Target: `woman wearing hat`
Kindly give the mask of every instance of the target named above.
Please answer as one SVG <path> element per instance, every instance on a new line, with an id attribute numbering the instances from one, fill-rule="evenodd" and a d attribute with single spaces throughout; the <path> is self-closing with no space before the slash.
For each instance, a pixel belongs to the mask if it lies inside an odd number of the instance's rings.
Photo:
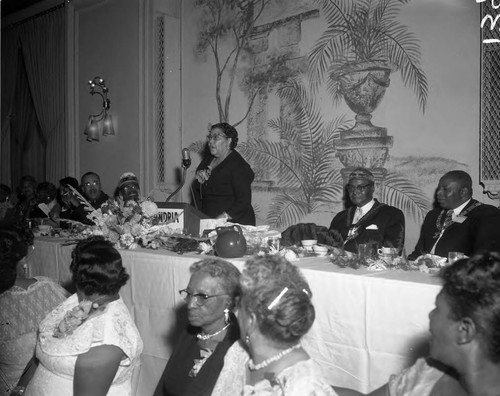
<path id="1" fill-rule="evenodd" d="M 254 173 L 250 166 L 235 149 L 238 141 L 238 133 L 234 127 L 226 123 L 220 123 L 212 126 L 207 138 L 210 155 L 201 162 L 197 169 L 194 184 L 194 198 L 196 207 L 211 218 L 219 218 L 226 217 L 230 222 L 249 225 L 255 225 L 255 214 L 251 204 L 251 184 L 254 179 Z"/>

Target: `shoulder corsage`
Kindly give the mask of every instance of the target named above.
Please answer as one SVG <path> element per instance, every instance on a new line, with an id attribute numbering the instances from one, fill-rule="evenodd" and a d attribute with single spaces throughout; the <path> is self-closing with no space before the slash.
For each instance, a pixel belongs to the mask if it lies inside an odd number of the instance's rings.
<path id="1" fill-rule="evenodd" d="M 211 170 L 212 170 L 210 166 L 208 166 L 208 167 L 202 170 L 197 171 L 196 173 L 196 177 L 197 181 L 201 184 L 204 184 L 209 178 L 211 174 Z"/>
<path id="2" fill-rule="evenodd" d="M 77 306 L 66 312 L 63 318 L 55 328 L 53 333 L 53 337 L 58 338 L 63 338 L 74 333 L 73 332 L 88 319 L 92 316 L 95 316 L 98 312 L 102 312 L 109 303 L 118 299 L 119 295 L 112 295 L 110 296 L 104 296 L 93 301 L 87 300 L 81 301 Z"/>

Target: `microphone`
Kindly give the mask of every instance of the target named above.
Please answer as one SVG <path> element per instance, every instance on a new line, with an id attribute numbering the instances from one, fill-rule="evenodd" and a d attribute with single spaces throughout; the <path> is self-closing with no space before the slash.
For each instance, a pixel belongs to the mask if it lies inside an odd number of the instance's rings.
<path id="1" fill-rule="evenodd" d="M 187 170 L 191 164 L 190 152 L 188 148 L 183 148 L 182 151 L 182 176 L 181 183 L 175 191 L 168 196 L 165 202 L 167 202 L 177 194 L 184 185 L 185 181 L 186 173 Z"/>
<path id="2" fill-rule="evenodd" d="M 182 151 L 182 167 L 188 169 L 191 164 L 190 152 L 188 148 L 183 148 Z"/>

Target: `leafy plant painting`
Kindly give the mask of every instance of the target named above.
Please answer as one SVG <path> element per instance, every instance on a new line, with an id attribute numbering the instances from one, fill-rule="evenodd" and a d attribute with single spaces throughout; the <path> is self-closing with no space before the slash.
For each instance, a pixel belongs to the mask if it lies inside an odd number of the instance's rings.
<path id="1" fill-rule="evenodd" d="M 271 171 L 280 184 L 281 192 L 274 197 L 267 216 L 268 224 L 281 228 L 298 222 L 305 216 L 313 212 L 323 205 L 339 199 L 344 189 L 339 169 L 333 167 L 335 154 L 333 141 L 338 137 L 341 130 L 347 129 L 349 123 L 342 115 L 325 124 L 314 98 L 310 97 L 302 85 L 293 79 L 279 88 L 276 93 L 282 102 L 289 103 L 291 108 L 290 117 L 281 116 L 268 122 L 269 128 L 280 136 L 278 141 L 250 139 L 238 146 L 240 152 L 248 159 Z"/>
<path id="2" fill-rule="evenodd" d="M 327 88 L 335 102 L 343 98 L 339 90 L 339 83 L 345 73 L 362 66 L 369 67 L 375 64 L 386 65 L 399 72 L 405 86 L 413 90 L 417 97 L 421 110 L 424 111 L 427 102 L 428 86 L 426 76 L 420 64 L 421 53 L 419 40 L 408 28 L 397 19 L 402 5 L 410 1 L 408 0 L 317 0 L 328 25 L 326 29 L 314 45 L 309 55 L 310 67 L 310 79 L 313 87 L 317 88 L 326 78 Z"/>

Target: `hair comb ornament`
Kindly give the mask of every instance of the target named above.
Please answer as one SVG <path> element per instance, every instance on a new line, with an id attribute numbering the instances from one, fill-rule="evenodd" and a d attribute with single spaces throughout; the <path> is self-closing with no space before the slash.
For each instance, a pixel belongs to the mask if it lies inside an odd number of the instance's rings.
<path id="1" fill-rule="evenodd" d="M 280 300 L 283 296 L 289 290 L 288 287 L 285 287 L 275 299 L 271 302 L 267 308 L 270 310 L 278 304 Z"/>

